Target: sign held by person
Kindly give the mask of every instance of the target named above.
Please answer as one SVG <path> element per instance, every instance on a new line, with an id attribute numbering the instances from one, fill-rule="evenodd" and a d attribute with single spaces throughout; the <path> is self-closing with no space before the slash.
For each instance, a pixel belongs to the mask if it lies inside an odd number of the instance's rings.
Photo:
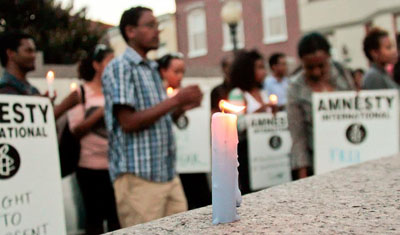
<path id="1" fill-rule="evenodd" d="M 0 95 L 0 231 L 5 234 L 66 234 L 63 204 L 62 197 L 61 178 L 53 109 L 48 98 L 27 96 L 5 95 Z"/>
<path id="2" fill-rule="evenodd" d="M 201 106 L 185 113 L 174 123 L 174 131 L 176 139 L 177 151 L 177 171 L 180 173 L 201 173 L 210 172 L 211 168 L 211 148 L 210 141 L 211 143 L 210 134 L 210 106 L 209 89 L 202 87 L 204 94 Z"/>
<path id="3" fill-rule="evenodd" d="M 256 190 L 284 183 L 291 181 L 291 172 L 289 155 L 291 150 L 292 141 L 288 129 L 288 121 L 286 112 L 278 112 L 275 117 L 272 113 L 261 113 L 247 114 L 246 119 L 248 143 L 249 174 L 250 178 L 250 186 L 252 190 Z"/>
<path id="4" fill-rule="evenodd" d="M 397 90 L 373 90 L 375 91 L 345 92 L 313 93 L 314 156 L 315 173 L 320 174 L 351 165 L 370 160 L 386 156 L 392 155 L 399 152 L 399 96 Z"/>

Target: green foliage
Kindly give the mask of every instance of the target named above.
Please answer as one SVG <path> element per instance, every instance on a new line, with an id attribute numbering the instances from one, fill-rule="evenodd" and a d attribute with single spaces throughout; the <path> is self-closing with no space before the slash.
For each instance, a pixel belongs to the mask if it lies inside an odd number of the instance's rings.
<path id="1" fill-rule="evenodd" d="M 77 12 L 72 12 L 73 4 L 72 0 L 67 8 L 62 8 L 60 3 L 53 0 L 0 0 L 0 31 L 17 30 L 21 30 L 32 35 L 35 39 L 36 45 L 39 50 L 43 51 L 44 57 L 44 62 L 50 64 L 71 64 L 77 62 L 85 51 L 89 51 L 94 48 L 98 41 L 105 34 L 105 28 L 100 24 L 91 22 L 86 19 L 86 8 L 82 8 Z"/>

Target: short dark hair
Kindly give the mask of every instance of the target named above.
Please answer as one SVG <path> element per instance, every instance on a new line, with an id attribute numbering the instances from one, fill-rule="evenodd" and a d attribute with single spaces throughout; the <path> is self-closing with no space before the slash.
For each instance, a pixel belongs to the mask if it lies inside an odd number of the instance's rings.
<path id="1" fill-rule="evenodd" d="M 313 32 L 303 36 L 300 40 L 298 44 L 298 56 L 302 59 L 305 55 L 312 54 L 320 50 L 324 51 L 325 52 L 329 55 L 330 55 L 330 49 L 331 47 L 329 43 L 325 37 L 321 34 L 317 32 Z"/>
<path id="2" fill-rule="evenodd" d="M 18 48 L 21 44 L 21 40 L 24 39 L 32 39 L 34 38 L 30 35 L 22 32 L 16 31 L 12 32 L 4 32 L 4 33 L 0 35 L 0 56 L 1 64 L 4 68 L 7 65 L 8 61 L 7 53 L 7 49 L 14 50 L 12 51 L 17 51 Z"/>
<path id="3" fill-rule="evenodd" d="M 179 52 L 175 53 L 169 53 L 163 56 L 156 61 L 157 62 L 159 71 L 162 69 L 168 69 L 172 60 L 174 59 L 178 59 L 183 60 L 183 54 Z"/>
<path id="4" fill-rule="evenodd" d="M 273 67 L 271 66 L 278 64 L 280 58 L 285 57 L 285 54 L 283 53 L 277 52 L 279 53 L 274 53 L 270 56 L 269 61 L 269 65 L 271 69 Z"/>
<path id="5" fill-rule="evenodd" d="M 258 60 L 263 59 L 262 55 L 256 50 L 248 51 L 244 50 L 238 52 L 233 62 L 231 67 L 230 74 L 231 84 L 233 88 L 237 87 L 244 91 L 248 91 L 255 87 L 259 87 L 263 85 L 257 82 L 255 78 L 255 62 Z"/>
<path id="6" fill-rule="evenodd" d="M 138 22 L 144 11 L 153 11 L 149 8 L 144 7 L 140 6 L 137 6 L 139 7 L 134 7 L 127 10 L 123 12 L 120 22 L 119 27 L 121 34 L 126 42 L 128 42 L 128 39 L 125 30 L 126 26 L 130 25 L 137 26 L 138 24 Z"/>
<path id="7" fill-rule="evenodd" d="M 363 44 L 363 49 L 365 54 L 368 59 L 368 60 L 372 62 L 373 60 L 371 53 L 370 54 L 371 50 L 378 50 L 380 47 L 380 39 L 389 35 L 388 32 L 382 29 L 375 27 L 369 31 L 364 39 Z"/>
<path id="8" fill-rule="evenodd" d="M 84 79 L 86 81 L 91 81 L 93 78 L 96 72 L 94 68 L 93 67 L 93 61 L 102 62 L 107 55 L 113 52 L 113 50 L 105 45 L 103 44 L 98 44 L 86 57 L 81 60 L 78 66 L 78 74 L 80 79 Z"/>

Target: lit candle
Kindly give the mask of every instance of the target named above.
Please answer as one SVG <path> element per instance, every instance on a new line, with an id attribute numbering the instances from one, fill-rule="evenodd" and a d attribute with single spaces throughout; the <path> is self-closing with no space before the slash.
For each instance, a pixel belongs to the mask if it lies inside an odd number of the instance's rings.
<path id="1" fill-rule="evenodd" d="M 272 105 L 277 105 L 278 103 L 278 99 L 277 95 L 273 94 L 272 93 L 269 97 L 269 100 Z"/>
<path id="2" fill-rule="evenodd" d="M 178 91 L 178 89 L 175 89 L 171 87 L 168 87 L 166 91 L 167 92 L 167 96 L 170 98 L 176 95 Z"/>
<path id="3" fill-rule="evenodd" d="M 70 85 L 70 91 L 72 92 L 76 90 L 78 85 L 77 84 L 76 82 L 72 82 Z"/>
<path id="4" fill-rule="evenodd" d="M 238 138 L 237 127 L 237 116 L 234 114 L 224 113 L 224 109 L 231 112 L 240 112 L 246 107 L 233 105 L 223 100 L 219 104 L 220 108 L 223 112 L 213 113 L 211 126 L 212 130 L 212 192 L 213 224 L 226 223 L 232 222 L 239 219 L 236 208 L 241 202 L 241 194 L 238 185 L 238 165 L 239 167 L 237 151 Z"/>
<path id="5" fill-rule="evenodd" d="M 54 72 L 50 70 L 50 72 L 49 70 L 46 76 L 48 87 L 48 94 L 49 98 L 53 98 L 55 96 L 54 87 L 54 76 L 55 78 Z"/>

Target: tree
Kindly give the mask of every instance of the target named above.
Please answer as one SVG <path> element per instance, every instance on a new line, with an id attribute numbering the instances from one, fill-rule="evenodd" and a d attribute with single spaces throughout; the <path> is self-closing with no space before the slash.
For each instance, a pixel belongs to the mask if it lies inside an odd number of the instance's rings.
<path id="1" fill-rule="evenodd" d="M 75 13 L 72 13 L 73 5 L 73 0 L 66 8 L 62 8 L 60 2 L 57 3 L 53 0 L 0 0 L 0 31 L 20 30 L 30 34 L 34 37 L 38 50 L 43 51 L 44 59 L 44 63 L 63 64 L 69 64 L 76 63 L 86 51 L 90 51 L 104 34 L 106 29 L 103 24 L 90 21 L 86 19 L 86 8 L 81 9 Z"/>

